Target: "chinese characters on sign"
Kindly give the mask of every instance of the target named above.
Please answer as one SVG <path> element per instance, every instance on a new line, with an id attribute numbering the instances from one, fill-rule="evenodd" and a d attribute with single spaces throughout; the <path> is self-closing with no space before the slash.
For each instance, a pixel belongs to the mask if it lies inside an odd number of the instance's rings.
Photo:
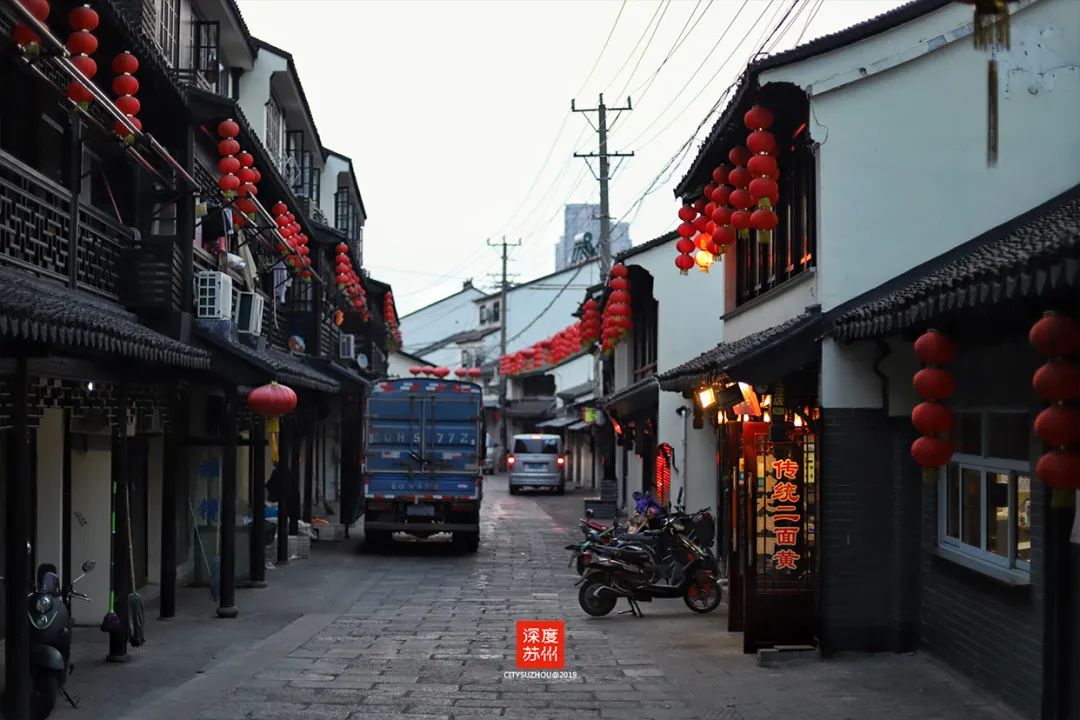
<path id="1" fill-rule="evenodd" d="M 518 669 L 540 670 L 560 669 L 564 667 L 565 633 L 565 621 L 531 620 L 529 621 L 516 621 L 516 660 Z"/>
<path id="2" fill-rule="evenodd" d="M 802 526 L 802 517 L 798 504 L 800 500 L 799 475 L 799 465 L 794 459 L 786 458 L 772 461 L 771 466 L 775 479 L 769 499 L 776 548 L 771 558 L 775 570 L 798 570 L 798 562 L 802 556 L 794 549 L 798 544 L 798 536 Z"/>

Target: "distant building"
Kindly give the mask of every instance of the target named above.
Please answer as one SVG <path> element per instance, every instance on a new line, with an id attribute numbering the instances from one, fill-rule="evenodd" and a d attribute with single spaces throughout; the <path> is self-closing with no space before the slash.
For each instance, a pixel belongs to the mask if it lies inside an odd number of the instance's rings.
<path id="1" fill-rule="evenodd" d="M 590 258 L 599 256 L 600 222 L 599 204 L 567 204 L 564 209 L 564 231 L 556 246 L 555 267 L 557 271 Z M 629 225 L 625 223 L 619 223 L 611 226 L 611 255 L 613 256 L 630 248 Z"/>

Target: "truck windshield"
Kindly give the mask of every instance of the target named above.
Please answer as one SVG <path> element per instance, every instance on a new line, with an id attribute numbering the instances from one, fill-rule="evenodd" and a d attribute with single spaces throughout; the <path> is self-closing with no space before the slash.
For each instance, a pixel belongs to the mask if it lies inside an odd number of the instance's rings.
<path id="1" fill-rule="evenodd" d="M 558 454 L 558 438 L 515 438 L 514 447 L 513 452 L 519 454 Z"/>

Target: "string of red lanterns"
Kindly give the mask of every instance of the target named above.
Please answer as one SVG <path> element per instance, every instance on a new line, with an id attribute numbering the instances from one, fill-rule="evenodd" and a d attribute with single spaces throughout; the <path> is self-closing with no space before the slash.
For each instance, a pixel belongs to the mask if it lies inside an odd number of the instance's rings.
<path id="1" fill-rule="evenodd" d="M 14 41 L 26 55 L 33 57 L 40 55 L 42 48 L 41 39 L 34 30 L 24 23 L 16 22 L 13 28 L 12 37 Z M 18 0 L 32 15 L 32 16 L 44 24 L 50 12 L 50 6 L 47 0 Z"/>
<path id="2" fill-rule="evenodd" d="M 500 375 L 510 376 L 559 364 L 587 348 L 593 342 L 584 336 L 586 323 L 584 319 L 568 326 L 551 337 L 537 342 L 531 347 L 512 353 L 501 356 L 498 361 L 498 371 Z M 597 313 L 595 302 L 591 300 L 593 313 Z M 590 322 L 599 323 L 598 318 Z"/>
<path id="3" fill-rule="evenodd" d="M 91 56 L 98 48 L 98 40 L 91 32 L 99 25 L 99 16 L 88 4 L 74 8 L 69 14 L 69 24 L 72 30 L 68 37 L 66 45 L 71 55 L 71 61 L 89 80 L 97 74 L 97 64 Z M 93 94 L 82 82 L 73 80 L 67 87 L 67 97 L 85 111 L 93 98 Z"/>
<path id="4" fill-rule="evenodd" d="M 1042 482 L 1055 491 L 1080 489 L 1080 412 L 1076 404 L 1080 396 L 1080 365 L 1075 361 L 1080 352 L 1080 323 L 1068 316 L 1048 311 L 1029 331 L 1029 343 L 1049 360 L 1035 372 L 1032 386 L 1042 398 L 1051 404 L 1036 417 L 1034 428 L 1037 435 L 1051 449 L 1041 456 L 1036 466 L 1036 474 Z"/>
<path id="5" fill-rule="evenodd" d="M 621 263 L 616 263 L 611 269 L 608 284 L 611 290 L 603 311 L 601 334 L 601 347 L 603 352 L 610 353 L 625 337 L 632 328 L 630 284 L 628 277 L 628 269 Z M 698 220 L 704 219 L 703 214 Z"/>
<path id="6" fill-rule="evenodd" d="M 779 173 L 776 157 L 778 148 L 775 136 L 768 130 L 772 125 L 774 120 L 771 111 L 761 106 L 755 105 L 744 115 L 744 124 L 752 131 L 747 138 L 746 146 L 754 155 L 748 159 L 748 171 L 752 178 L 748 185 L 748 191 L 757 201 L 757 209 L 750 215 L 750 225 L 756 231 L 758 243 L 766 243 L 771 241 L 773 232 L 778 225 L 779 219 L 774 209 L 779 199 L 779 189 L 777 181 Z"/>
<path id="7" fill-rule="evenodd" d="M 579 324 L 579 348 L 583 350 L 600 339 L 601 331 L 600 313 L 598 304 L 595 300 L 590 298 L 583 304 L 581 321 Z"/>
<path id="8" fill-rule="evenodd" d="M 954 422 L 953 412 L 943 403 L 955 390 L 955 382 L 950 373 L 941 367 L 955 359 L 955 345 L 951 339 L 936 330 L 931 329 L 917 339 L 914 346 L 915 354 L 925 366 L 914 375 L 913 386 L 923 401 L 912 410 L 912 423 L 922 436 L 916 439 L 911 448 L 911 453 L 916 462 L 925 469 L 940 467 L 948 463 L 953 454 L 953 445 L 947 436 Z"/>
<path id="9" fill-rule="evenodd" d="M 136 116 L 140 109 L 141 105 L 135 96 L 140 86 L 138 80 L 133 76 L 139 67 L 139 60 L 129 51 L 124 51 L 115 57 L 112 64 L 112 68 L 115 74 L 112 85 L 113 92 L 116 97 L 115 106 L 126 116 L 128 121 L 138 130 L 142 131 L 142 123 Z M 126 145 L 134 142 L 134 135 L 125 123 L 117 119 L 114 125 L 114 130 L 123 140 Z"/>
<path id="10" fill-rule="evenodd" d="M 392 345 L 391 349 L 396 349 L 400 347 L 402 342 L 402 338 L 399 326 L 392 292 L 388 292 L 384 295 L 383 304 L 383 315 L 387 330 L 388 339 L 391 341 Z"/>
<path id="11" fill-rule="evenodd" d="M 361 284 L 359 276 L 353 266 L 347 243 L 341 242 L 336 247 L 335 277 L 338 288 L 345 293 L 353 309 L 359 313 L 364 322 L 370 321 L 370 316 L 367 303 L 366 292 Z"/>

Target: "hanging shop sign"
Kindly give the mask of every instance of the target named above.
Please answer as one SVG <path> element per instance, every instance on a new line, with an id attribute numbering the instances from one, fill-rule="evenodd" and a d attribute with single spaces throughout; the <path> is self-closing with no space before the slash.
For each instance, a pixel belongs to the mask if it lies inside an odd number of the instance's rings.
<path id="1" fill-rule="evenodd" d="M 816 466 L 813 439 L 791 442 L 768 442 L 763 436 L 759 442 L 757 465 L 758 554 L 762 562 L 759 567 L 763 576 L 777 580 L 803 578 L 811 569 L 811 550 L 814 543 L 812 513 L 816 483 Z"/>

